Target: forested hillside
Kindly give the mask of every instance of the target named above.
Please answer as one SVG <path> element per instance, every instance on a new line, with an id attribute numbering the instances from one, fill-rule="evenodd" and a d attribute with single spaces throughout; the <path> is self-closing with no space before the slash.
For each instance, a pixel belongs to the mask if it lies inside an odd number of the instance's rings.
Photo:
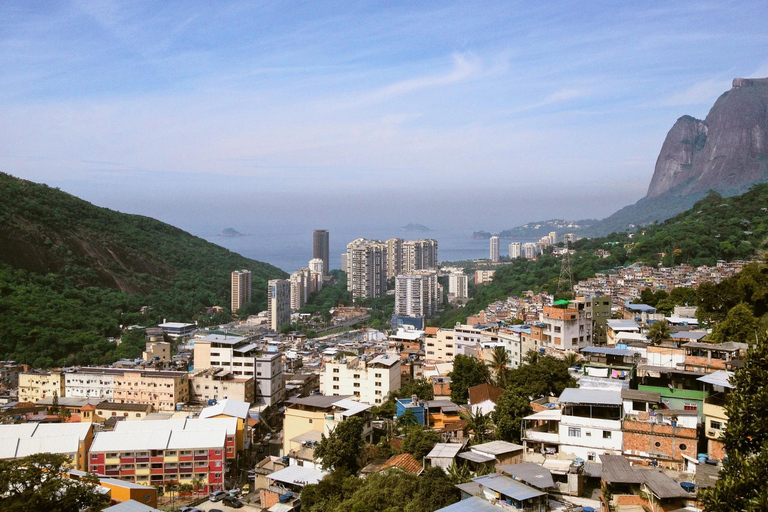
<path id="1" fill-rule="evenodd" d="M 649 265 L 673 266 L 684 263 L 692 266 L 713 265 L 719 260 L 749 259 L 760 256 L 768 240 L 768 184 L 759 184 L 743 195 L 725 198 L 713 192 L 694 204 L 691 209 L 660 224 L 654 223 L 634 233 L 614 233 L 605 237 L 578 240 L 573 246 L 575 253 L 570 256 L 574 281 L 585 279 L 616 267 L 638 262 Z M 484 309 L 491 302 L 520 294 L 526 290 L 556 292 L 561 263 L 561 257 L 545 255 L 534 261 L 516 260 L 498 269 L 491 284 L 478 287 L 475 295 L 464 308 L 449 309 L 430 324 L 449 327 Z M 599 254 L 600 250 L 611 254 L 607 258 Z"/>
<path id="2" fill-rule="evenodd" d="M 152 325 L 162 321 L 189 321 L 198 319 L 208 306 L 229 306 L 230 272 L 236 269 L 250 269 L 253 273 L 253 300 L 261 309 L 266 308 L 266 280 L 287 276 L 284 272 L 268 264 L 249 259 L 169 225 L 147 217 L 125 214 L 98 207 L 59 190 L 0 173 L 0 331 L 0 357 L 41 366 L 109 362 L 114 356 L 114 347 L 105 338 L 119 336 L 121 325 Z M 139 313 L 145 304 L 153 309 L 146 316 Z"/>

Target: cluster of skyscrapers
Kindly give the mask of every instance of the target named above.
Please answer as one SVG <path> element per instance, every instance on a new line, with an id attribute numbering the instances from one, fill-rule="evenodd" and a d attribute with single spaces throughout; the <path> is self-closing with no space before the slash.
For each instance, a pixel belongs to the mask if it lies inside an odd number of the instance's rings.
<path id="1" fill-rule="evenodd" d="M 536 242 L 513 242 L 509 244 L 509 258 L 512 259 L 522 258 L 529 259 L 535 258 L 544 252 L 547 247 L 554 246 L 557 242 L 557 233 L 553 231 Z M 490 238 L 490 253 L 489 257 L 492 262 L 498 262 L 500 259 L 500 239 L 497 235 Z M 567 242 L 574 242 L 577 238 L 571 233 L 566 233 L 562 239 Z"/>
<path id="2" fill-rule="evenodd" d="M 418 271 L 436 269 L 438 260 L 438 242 L 433 239 L 424 239 L 413 241 L 407 241 L 397 238 L 390 239 L 385 242 L 374 240 L 359 238 L 347 245 L 347 251 L 342 257 L 342 268 L 347 272 L 347 288 L 352 294 L 353 300 L 380 297 L 386 294 L 387 288 L 387 280 L 400 275 L 416 273 Z"/>

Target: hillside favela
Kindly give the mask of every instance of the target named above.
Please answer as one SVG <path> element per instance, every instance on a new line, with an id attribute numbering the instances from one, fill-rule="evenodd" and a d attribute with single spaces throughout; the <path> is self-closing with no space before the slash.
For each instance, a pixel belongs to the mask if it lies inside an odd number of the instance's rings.
<path id="1" fill-rule="evenodd" d="M 746 3 L 485 2 L 122 2 L 65 0 L 0 4 L 0 511 L 7 512 L 504 512 L 768 512 L 768 4 Z"/>

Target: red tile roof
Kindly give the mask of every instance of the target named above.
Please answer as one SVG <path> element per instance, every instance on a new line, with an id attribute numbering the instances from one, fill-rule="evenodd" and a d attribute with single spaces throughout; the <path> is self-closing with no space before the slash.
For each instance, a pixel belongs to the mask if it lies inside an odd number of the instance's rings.
<path id="1" fill-rule="evenodd" d="M 387 460 L 380 469 L 381 471 L 391 467 L 396 467 L 408 473 L 417 474 L 422 472 L 423 468 L 419 462 L 409 453 L 404 453 L 402 454 L 396 455 Z"/>

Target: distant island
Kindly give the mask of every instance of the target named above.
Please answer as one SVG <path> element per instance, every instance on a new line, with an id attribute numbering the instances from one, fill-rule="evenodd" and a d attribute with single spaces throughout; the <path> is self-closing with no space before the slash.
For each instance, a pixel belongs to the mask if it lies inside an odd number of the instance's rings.
<path id="1" fill-rule="evenodd" d="M 476 231 L 472 234 L 472 238 L 475 239 L 488 239 L 492 237 L 492 233 L 485 231 L 480 230 L 482 231 Z"/>
<path id="2" fill-rule="evenodd" d="M 226 228 L 219 233 L 218 236 L 232 237 L 241 236 L 247 236 L 246 234 L 239 232 L 234 229 L 230 227 Z"/>
<path id="3" fill-rule="evenodd" d="M 426 232 L 431 231 L 431 229 L 421 224 L 415 223 L 410 223 L 400 229 L 403 231 L 416 232 Z"/>

